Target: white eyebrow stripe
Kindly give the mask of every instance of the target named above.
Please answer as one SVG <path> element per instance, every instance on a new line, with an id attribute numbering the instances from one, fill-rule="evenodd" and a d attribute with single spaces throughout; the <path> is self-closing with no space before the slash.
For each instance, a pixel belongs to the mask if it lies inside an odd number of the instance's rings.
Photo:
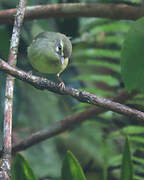
<path id="1" fill-rule="evenodd" d="M 58 46 L 56 46 L 56 52 L 59 52 Z"/>
<path id="2" fill-rule="evenodd" d="M 62 40 L 60 40 L 60 44 L 62 48 L 62 52 L 63 50 L 63 44 Z"/>
<path id="3" fill-rule="evenodd" d="M 56 46 L 56 52 L 60 55 L 64 57 L 63 47 L 63 43 L 61 39 L 60 43 L 61 49 L 61 54 L 59 54 L 60 50 L 59 52 L 59 48 L 60 47 Z"/>
<path id="4" fill-rule="evenodd" d="M 60 44 L 62 48 L 61 54 L 62 53 L 61 55 L 64 56 L 63 47 L 63 42 L 64 41 L 60 40 Z"/>

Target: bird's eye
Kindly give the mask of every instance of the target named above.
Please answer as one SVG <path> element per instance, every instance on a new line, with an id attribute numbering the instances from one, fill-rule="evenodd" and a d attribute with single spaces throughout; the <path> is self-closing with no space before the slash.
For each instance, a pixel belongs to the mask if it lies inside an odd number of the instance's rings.
<path id="1" fill-rule="evenodd" d="M 60 45 L 58 45 L 59 52 L 60 51 L 62 50 L 62 46 Z"/>
<path id="2" fill-rule="evenodd" d="M 60 44 L 58 44 L 56 48 L 56 52 L 60 55 L 62 55 L 63 51 L 63 46 Z"/>

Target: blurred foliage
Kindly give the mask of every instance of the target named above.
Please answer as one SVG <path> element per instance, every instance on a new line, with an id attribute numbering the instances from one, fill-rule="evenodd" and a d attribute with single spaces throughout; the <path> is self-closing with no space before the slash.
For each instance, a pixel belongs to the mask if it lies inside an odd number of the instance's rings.
<path id="1" fill-rule="evenodd" d="M 131 157 L 130 146 L 130 144 L 128 138 L 126 137 L 124 148 L 123 153 L 122 164 L 121 171 L 120 180 L 132 180 L 133 178 L 133 165 Z"/>
<path id="2" fill-rule="evenodd" d="M 12 165 L 12 180 L 37 180 L 37 177 L 35 176 L 33 171 L 28 162 L 21 154 L 17 153 L 14 158 Z"/>
<path id="3" fill-rule="evenodd" d="M 86 180 L 85 176 L 84 175 L 83 171 L 79 163 L 73 154 L 69 151 L 68 150 L 63 161 L 62 174 L 62 179 L 65 180 Z"/>
<path id="4" fill-rule="evenodd" d="M 122 49 L 121 58 L 122 75 L 124 83 L 126 88 L 129 92 L 133 90 L 140 90 L 138 91 L 144 92 L 144 85 L 143 87 L 144 81 L 143 79 L 144 73 L 143 69 L 144 65 L 144 60 L 143 62 L 144 56 L 143 46 L 144 38 L 144 31 L 143 33 L 144 25 L 144 18 L 141 18 L 135 22 L 131 27 L 125 39 L 124 44 Z M 134 82 L 136 83 L 133 83 Z"/>
<path id="5" fill-rule="evenodd" d="M 61 176 L 62 160 L 67 150 L 70 150 L 77 158 L 81 165 L 88 180 L 120 180 L 120 167 L 122 158 L 123 146 L 126 134 L 131 142 L 131 150 L 134 167 L 134 179 L 139 180 L 144 178 L 144 172 L 143 168 L 144 164 L 144 138 L 143 140 L 144 133 L 143 122 L 111 112 L 110 111 L 89 119 L 82 124 L 58 136 L 27 149 L 23 153 L 31 165 L 36 175 L 40 179 L 56 179 Z M 73 53 L 68 67 L 62 75 L 62 77 L 68 86 L 89 91 L 103 97 L 109 97 L 114 95 L 124 88 L 120 72 L 120 55 L 125 36 L 129 29 L 133 21 L 122 20 L 117 21 L 104 18 L 91 18 L 57 19 L 49 18 L 51 19 L 36 20 L 24 23 L 22 29 L 18 58 L 18 67 L 26 71 L 32 70 L 34 75 L 44 76 L 51 80 L 56 81 L 55 76 L 42 74 L 33 70 L 28 61 L 27 56 L 27 47 L 31 42 L 34 36 L 43 31 L 60 31 L 72 37 L 73 49 Z M 78 102 L 73 98 L 66 96 L 61 96 L 50 92 L 38 90 L 19 80 L 16 79 L 14 96 L 13 125 L 13 142 L 16 143 L 22 138 L 31 134 L 52 124 L 65 118 L 66 116 L 81 112 L 90 107 L 90 105 Z M 0 57 L 6 60 L 8 59 L 9 46 L 12 29 L 12 25 L 0 25 L 1 38 L 0 49 Z M 5 74 L 0 71 L 0 104 L 1 134 L 2 135 L 3 112 L 4 102 L 5 78 Z M 144 110 L 144 94 L 139 94 L 134 99 L 127 102 L 129 106 Z M 0 9 L 15 8 L 18 1 L 0 0 Z M 59 3 L 58 0 L 51 1 L 49 0 L 30 0 L 27 5 L 34 5 L 52 3 Z M 141 0 L 117 1 L 106 1 L 99 0 L 98 2 L 102 2 L 106 3 L 113 2 L 118 3 L 122 2 L 129 3 L 135 3 L 141 7 Z M 73 2 L 89 2 L 86 0 L 74 1 Z M 68 3 L 68 0 L 63 0 L 62 2 Z M 94 0 L 90 2 L 96 2 Z"/>

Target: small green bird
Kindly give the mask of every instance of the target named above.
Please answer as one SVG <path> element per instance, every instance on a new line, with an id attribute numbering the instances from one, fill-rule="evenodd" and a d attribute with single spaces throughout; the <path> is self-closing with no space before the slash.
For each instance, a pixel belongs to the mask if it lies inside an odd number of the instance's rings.
<path id="1" fill-rule="evenodd" d="M 72 52 L 72 45 L 70 41 L 69 37 L 67 37 L 63 34 L 54 32 L 43 32 L 38 35 L 37 35 L 28 48 L 28 56 L 30 60 L 31 65 L 40 72 L 50 74 L 56 74 L 60 82 L 61 82 L 60 85 L 64 86 L 64 84 L 61 78 L 60 79 L 60 74 L 64 71 L 68 64 L 68 62 Z"/>

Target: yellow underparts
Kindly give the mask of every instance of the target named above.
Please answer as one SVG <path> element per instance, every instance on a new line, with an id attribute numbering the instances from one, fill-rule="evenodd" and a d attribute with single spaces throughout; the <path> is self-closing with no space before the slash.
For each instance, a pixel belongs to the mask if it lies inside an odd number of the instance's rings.
<path id="1" fill-rule="evenodd" d="M 64 71 L 68 64 L 68 58 L 66 58 L 65 57 L 64 62 L 61 66 L 61 69 L 59 73 L 57 73 L 57 77 L 58 76 Z"/>

